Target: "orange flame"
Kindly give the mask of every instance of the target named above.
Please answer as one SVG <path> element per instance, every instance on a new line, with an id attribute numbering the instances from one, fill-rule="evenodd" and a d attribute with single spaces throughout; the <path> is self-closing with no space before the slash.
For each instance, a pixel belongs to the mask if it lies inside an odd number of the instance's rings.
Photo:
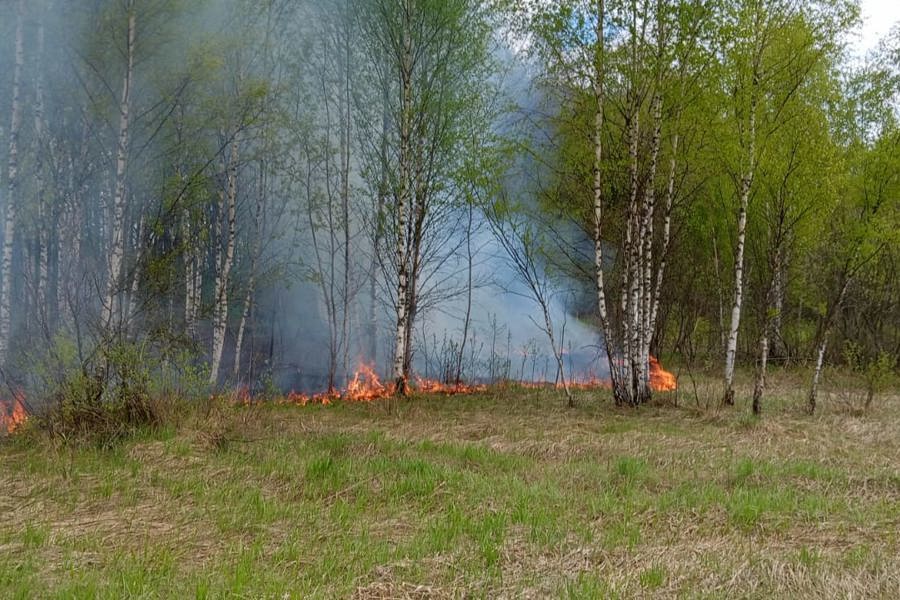
<path id="1" fill-rule="evenodd" d="M 343 391 L 336 390 L 314 394 L 308 394 L 292 391 L 284 398 L 283 402 L 304 406 L 310 404 L 328 405 L 335 401 L 340 400 L 355 402 L 369 402 L 390 397 L 395 393 L 396 388 L 393 382 L 388 383 L 382 382 L 372 366 L 361 363 Z M 416 377 L 414 387 L 419 391 L 426 393 L 451 395 L 480 392 L 488 389 L 487 385 L 455 384 L 442 383 L 436 380 L 427 379 Z"/>
<path id="2" fill-rule="evenodd" d="M 416 388 L 420 391 L 427 393 L 450 395 L 475 393 L 487 391 L 488 386 L 484 384 L 445 383 L 435 380 L 425 379 L 416 376 Z"/>
<path id="3" fill-rule="evenodd" d="M 358 369 L 349 383 L 345 391 L 340 396 L 346 400 L 355 401 L 370 401 L 392 395 L 394 386 L 383 384 L 377 374 L 371 366 L 363 364 Z"/>
<path id="4" fill-rule="evenodd" d="M 650 356 L 650 385 L 652 390 L 657 391 L 673 391 L 677 389 L 677 377 L 672 373 L 663 369 L 656 357 Z"/>
<path id="5" fill-rule="evenodd" d="M 650 356 L 649 360 L 650 368 L 650 386 L 653 391 L 659 392 L 674 391 L 677 387 L 677 379 L 675 375 L 663 368 L 656 357 Z M 609 379 L 600 378 L 591 373 L 583 375 L 577 375 L 567 380 L 567 385 L 570 390 L 580 390 L 611 389 L 611 383 Z M 515 384 L 530 389 L 541 389 L 551 387 L 562 389 L 562 383 L 546 381 L 522 381 Z"/>
<path id="6" fill-rule="evenodd" d="M 395 384 L 382 382 L 372 366 L 362 363 L 357 369 L 344 390 L 335 390 L 313 394 L 309 394 L 291 391 L 281 402 L 305 406 L 311 404 L 328 405 L 339 400 L 355 402 L 370 402 L 390 397 L 396 392 Z M 486 392 L 489 388 L 487 384 L 444 383 L 437 380 L 415 377 L 414 388 L 422 393 L 451 395 Z M 657 358 L 650 356 L 650 386 L 655 391 L 671 391 L 677 388 L 676 376 L 661 367 Z M 598 378 L 594 374 L 568 382 L 569 388 L 579 390 L 606 389 L 611 387 L 610 380 Z M 549 382 L 519 382 L 518 385 L 528 388 L 562 387 L 561 384 Z"/>
<path id="7" fill-rule="evenodd" d="M 20 390 L 15 390 L 14 397 L 11 406 L 2 400 L 0 400 L 0 430 L 5 429 L 7 433 L 11 434 L 24 424 L 28 417 L 28 413 L 25 407 L 24 400 L 24 393 Z"/>

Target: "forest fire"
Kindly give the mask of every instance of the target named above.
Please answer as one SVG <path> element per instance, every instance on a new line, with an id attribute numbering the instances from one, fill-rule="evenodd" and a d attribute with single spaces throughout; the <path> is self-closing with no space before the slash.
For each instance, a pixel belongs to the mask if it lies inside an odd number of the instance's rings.
<path id="1" fill-rule="evenodd" d="M 10 434 L 16 431 L 19 427 L 23 425 L 28 418 L 28 413 L 25 407 L 24 395 L 20 390 L 15 392 L 11 405 L 0 399 L 0 431 L 4 430 Z"/>
<path id="2" fill-rule="evenodd" d="M 435 380 L 416 377 L 416 381 L 415 388 L 424 393 L 451 395 L 477 393 L 486 391 L 489 387 L 485 384 L 446 383 Z"/>
<path id="3" fill-rule="evenodd" d="M 677 389 L 677 379 L 675 375 L 663 368 L 656 357 L 650 356 L 649 364 L 650 370 L 650 387 L 655 392 L 669 392 Z M 581 377 L 577 376 L 567 381 L 567 385 L 570 390 L 612 389 L 611 380 L 598 377 L 592 373 Z M 517 384 L 527 388 L 540 388 L 551 387 L 562 388 L 562 384 L 544 381 L 539 382 L 531 381 L 522 381 Z"/>
<path id="4" fill-rule="evenodd" d="M 338 400 L 353 402 L 369 402 L 390 397 L 395 394 L 395 384 L 382 382 L 380 378 L 371 365 L 361 364 L 343 391 L 335 390 L 314 394 L 306 394 L 292 391 L 284 399 L 285 403 L 302 405 L 315 404 L 327 405 Z M 416 377 L 413 387 L 417 390 L 425 393 L 451 395 L 471 393 L 486 391 L 488 386 L 483 384 L 443 383 L 435 380 Z"/>
<path id="5" fill-rule="evenodd" d="M 354 402 L 370 402 L 390 397 L 395 393 L 394 383 L 383 383 L 373 367 L 365 364 L 360 364 L 344 391 L 336 390 L 314 394 L 306 394 L 292 391 L 283 399 L 284 403 L 301 405 L 316 404 L 327 405 L 339 400 Z M 421 393 L 451 395 L 480 393 L 487 391 L 491 387 L 487 384 L 445 383 L 437 380 L 415 377 L 413 388 Z M 650 386 L 656 392 L 673 391 L 677 388 L 677 380 L 674 374 L 664 369 L 656 358 L 650 356 Z M 577 379 L 568 383 L 569 388 L 579 390 L 608 389 L 611 385 L 609 380 L 591 376 L 584 379 Z M 528 388 L 561 387 L 561 385 L 548 382 L 532 382 L 524 381 L 517 384 Z"/>

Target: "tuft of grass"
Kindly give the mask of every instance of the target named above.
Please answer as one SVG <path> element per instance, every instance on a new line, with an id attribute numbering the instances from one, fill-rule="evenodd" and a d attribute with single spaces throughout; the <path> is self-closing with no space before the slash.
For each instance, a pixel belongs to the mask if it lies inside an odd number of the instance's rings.
<path id="1" fill-rule="evenodd" d="M 821 554 L 816 548 L 810 548 L 806 546 L 802 546 L 798 554 L 798 562 L 808 569 L 813 569 L 821 562 Z"/>
<path id="2" fill-rule="evenodd" d="M 573 580 L 567 581 L 564 586 L 562 596 L 570 600 L 590 600 L 599 598 L 614 599 L 621 597 L 606 581 L 596 575 L 581 573 Z"/>
<path id="3" fill-rule="evenodd" d="M 642 587 L 648 590 L 654 590 L 663 586 L 666 578 L 666 572 L 664 567 L 660 566 L 653 566 L 640 572 L 639 577 L 639 581 Z"/>
<path id="4" fill-rule="evenodd" d="M 21 542 L 26 548 L 33 549 L 40 548 L 46 544 L 49 536 L 49 532 L 43 525 L 30 523 L 25 525 L 24 529 L 21 536 Z"/>

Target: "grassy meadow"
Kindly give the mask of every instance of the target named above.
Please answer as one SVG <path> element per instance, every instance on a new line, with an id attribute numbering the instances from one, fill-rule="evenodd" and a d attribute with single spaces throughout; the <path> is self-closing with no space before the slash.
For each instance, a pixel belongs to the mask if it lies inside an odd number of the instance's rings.
<path id="1" fill-rule="evenodd" d="M 578 392 L 579 408 L 569 410 L 558 392 L 510 387 L 470 396 L 425 396 L 367 404 L 298 407 L 274 405 L 239 407 L 216 405 L 193 412 L 180 423 L 106 448 L 50 440 L 28 431 L 0 443 L 0 598 L 570 598 L 695 597 L 699 598 L 900 597 L 900 395 L 885 393 L 867 413 L 855 412 L 839 394 L 823 397 L 821 415 L 804 415 L 801 378 L 775 374 L 762 420 L 748 418 L 749 381 L 742 381 L 737 408 L 720 410 L 697 402 L 687 384 L 679 394 L 657 395 L 653 405 L 636 410 L 614 408 L 605 394 Z M 702 379 L 698 394 L 712 396 L 719 383 Z"/>

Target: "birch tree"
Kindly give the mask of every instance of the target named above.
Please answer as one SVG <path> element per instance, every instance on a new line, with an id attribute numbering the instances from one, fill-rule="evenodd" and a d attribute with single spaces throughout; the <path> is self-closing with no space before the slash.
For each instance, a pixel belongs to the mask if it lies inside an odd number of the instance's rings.
<path id="1" fill-rule="evenodd" d="M 24 38 L 25 0 L 19 0 L 17 6 L 11 112 L 8 145 L 7 190 L 5 206 L 3 248 L 0 260 L 0 366 L 5 365 L 9 348 L 11 329 L 12 280 L 12 261 L 16 232 L 19 185 L 18 175 L 19 165 L 19 139 L 22 122 L 22 83 L 24 59 Z"/>
<path id="2" fill-rule="evenodd" d="M 827 352 L 834 330 L 843 312 L 847 310 L 846 301 L 867 267 L 896 244 L 896 227 L 891 224 L 895 201 L 900 193 L 900 167 L 897 163 L 900 140 L 892 107 L 900 77 L 876 62 L 851 74 L 845 83 L 839 112 L 834 119 L 843 151 L 843 164 L 847 166 L 835 175 L 842 184 L 837 186 L 839 200 L 828 216 L 824 236 L 819 229 L 819 244 L 810 245 L 808 271 L 823 292 L 817 300 L 818 315 L 813 343 L 813 369 L 807 397 L 807 409 L 811 414 L 817 410 L 819 390 Z"/>
<path id="3" fill-rule="evenodd" d="M 107 273 L 105 299 L 102 306 L 101 325 L 108 330 L 114 325 L 113 318 L 122 282 L 122 270 L 125 251 L 126 219 L 126 180 L 128 163 L 129 137 L 131 117 L 131 98 L 134 73 L 136 34 L 136 14 L 133 0 L 129 0 L 126 4 L 127 31 L 124 57 L 125 63 L 119 106 L 118 136 L 115 155 L 114 191 L 112 200 L 111 239 Z"/>
<path id="4" fill-rule="evenodd" d="M 562 132 L 557 162 L 549 165 L 563 190 L 551 193 L 564 210 L 582 216 L 593 246 L 592 278 L 616 403 L 639 404 L 649 399 L 649 355 L 655 333 L 672 229 L 670 224 L 680 189 L 678 156 L 683 146 L 677 116 L 691 100 L 687 92 L 702 72 L 701 37 L 708 32 L 711 13 L 700 4 L 687 3 L 674 6 L 669 2 L 612 4 L 595 1 L 586 2 L 565 1 L 529 4 L 518 13 L 523 16 L 523 29 L 546 68 L 546 82 L 563 107 L 553 126 Z M 618 293 L 610 293 L 607 272 L 617 267 Z M 586 206 L 572 206 L 566 196 L 587 197 Z M 621 229 L 605 225 L 623 223 Z M 607 44 L 607 32 L 615 37 Z"/>
<path id="5" fill-rule="evenodd" d="M 764 3 L 748 1 L 738 3 L 731 12 L 726 13 L 723 28 L 724 39 L 729 40 L 723 48 L 727 93 L 731 100 L 727 122 L 736 141 L 732 162 L 724 165 L 734 181 L 737 209 L 731 313 L 725 352 L 724 387 L 723 404 L 734 405 L 734 376 L 745 285 L 745 251 L 749 209 L 761 156 L 772 136 L 783 127 L 787 114 L 785 110 L 812 71 L 824 58 L 822 35 L 830 31 L 828 26 L 801 33 L 805 19 L 801 8 L 793 2 Z M 828 18 L 828 12 L 819 15 L 823 20 Z M 722 156 L 732 156 L 727 150 Z"/>
<path id="6" fill-rule="evenodd" d="M 392 164 L 388 179 L 391 191 L 390 207 L 385 207 L 393 259 L 389 269 L 395 312 L 391 377 L 399 394 L 406 393 L 411 369 L 413 324 L 422 307 L 420 300 L 428 254 L 435 248 L 436 215 L 452 215 L 454 211 L 439 208 L 451 205 L 459 196 L 459 187 L 452 177 L 454 166 L 460 159 L 453 154 L 459 148 L 462 132 L 470 133 L 464 111 L 473 111 L 488 86 L 486 75 L 488 32 L 483 5 L 467 0 L 440 2 L 433 0 L 404 0 L 398 3 L 376 0 L 366 24 L 366 33 L 375 50 L 371 55 L 384 58 L 386 71 L 394 74 L 389 85 L 397 93 L 390 107 L 391 143 L 388 151 Z"/>
<path id="7" fill-rule="evenodd" d="M 215 282 L 212 343 L 209 381 L 211 385 L 217 384 L 224 349 L 229 310 L 230 279 L 235 254 L 236 234 L 237 195 L 240 137 L 236 132 L 231 139 L 229 156 L 223 165 L 225 180 L 224 189 L 220 191 L 216 229 L 217 252 L 215 258 Z"/>

